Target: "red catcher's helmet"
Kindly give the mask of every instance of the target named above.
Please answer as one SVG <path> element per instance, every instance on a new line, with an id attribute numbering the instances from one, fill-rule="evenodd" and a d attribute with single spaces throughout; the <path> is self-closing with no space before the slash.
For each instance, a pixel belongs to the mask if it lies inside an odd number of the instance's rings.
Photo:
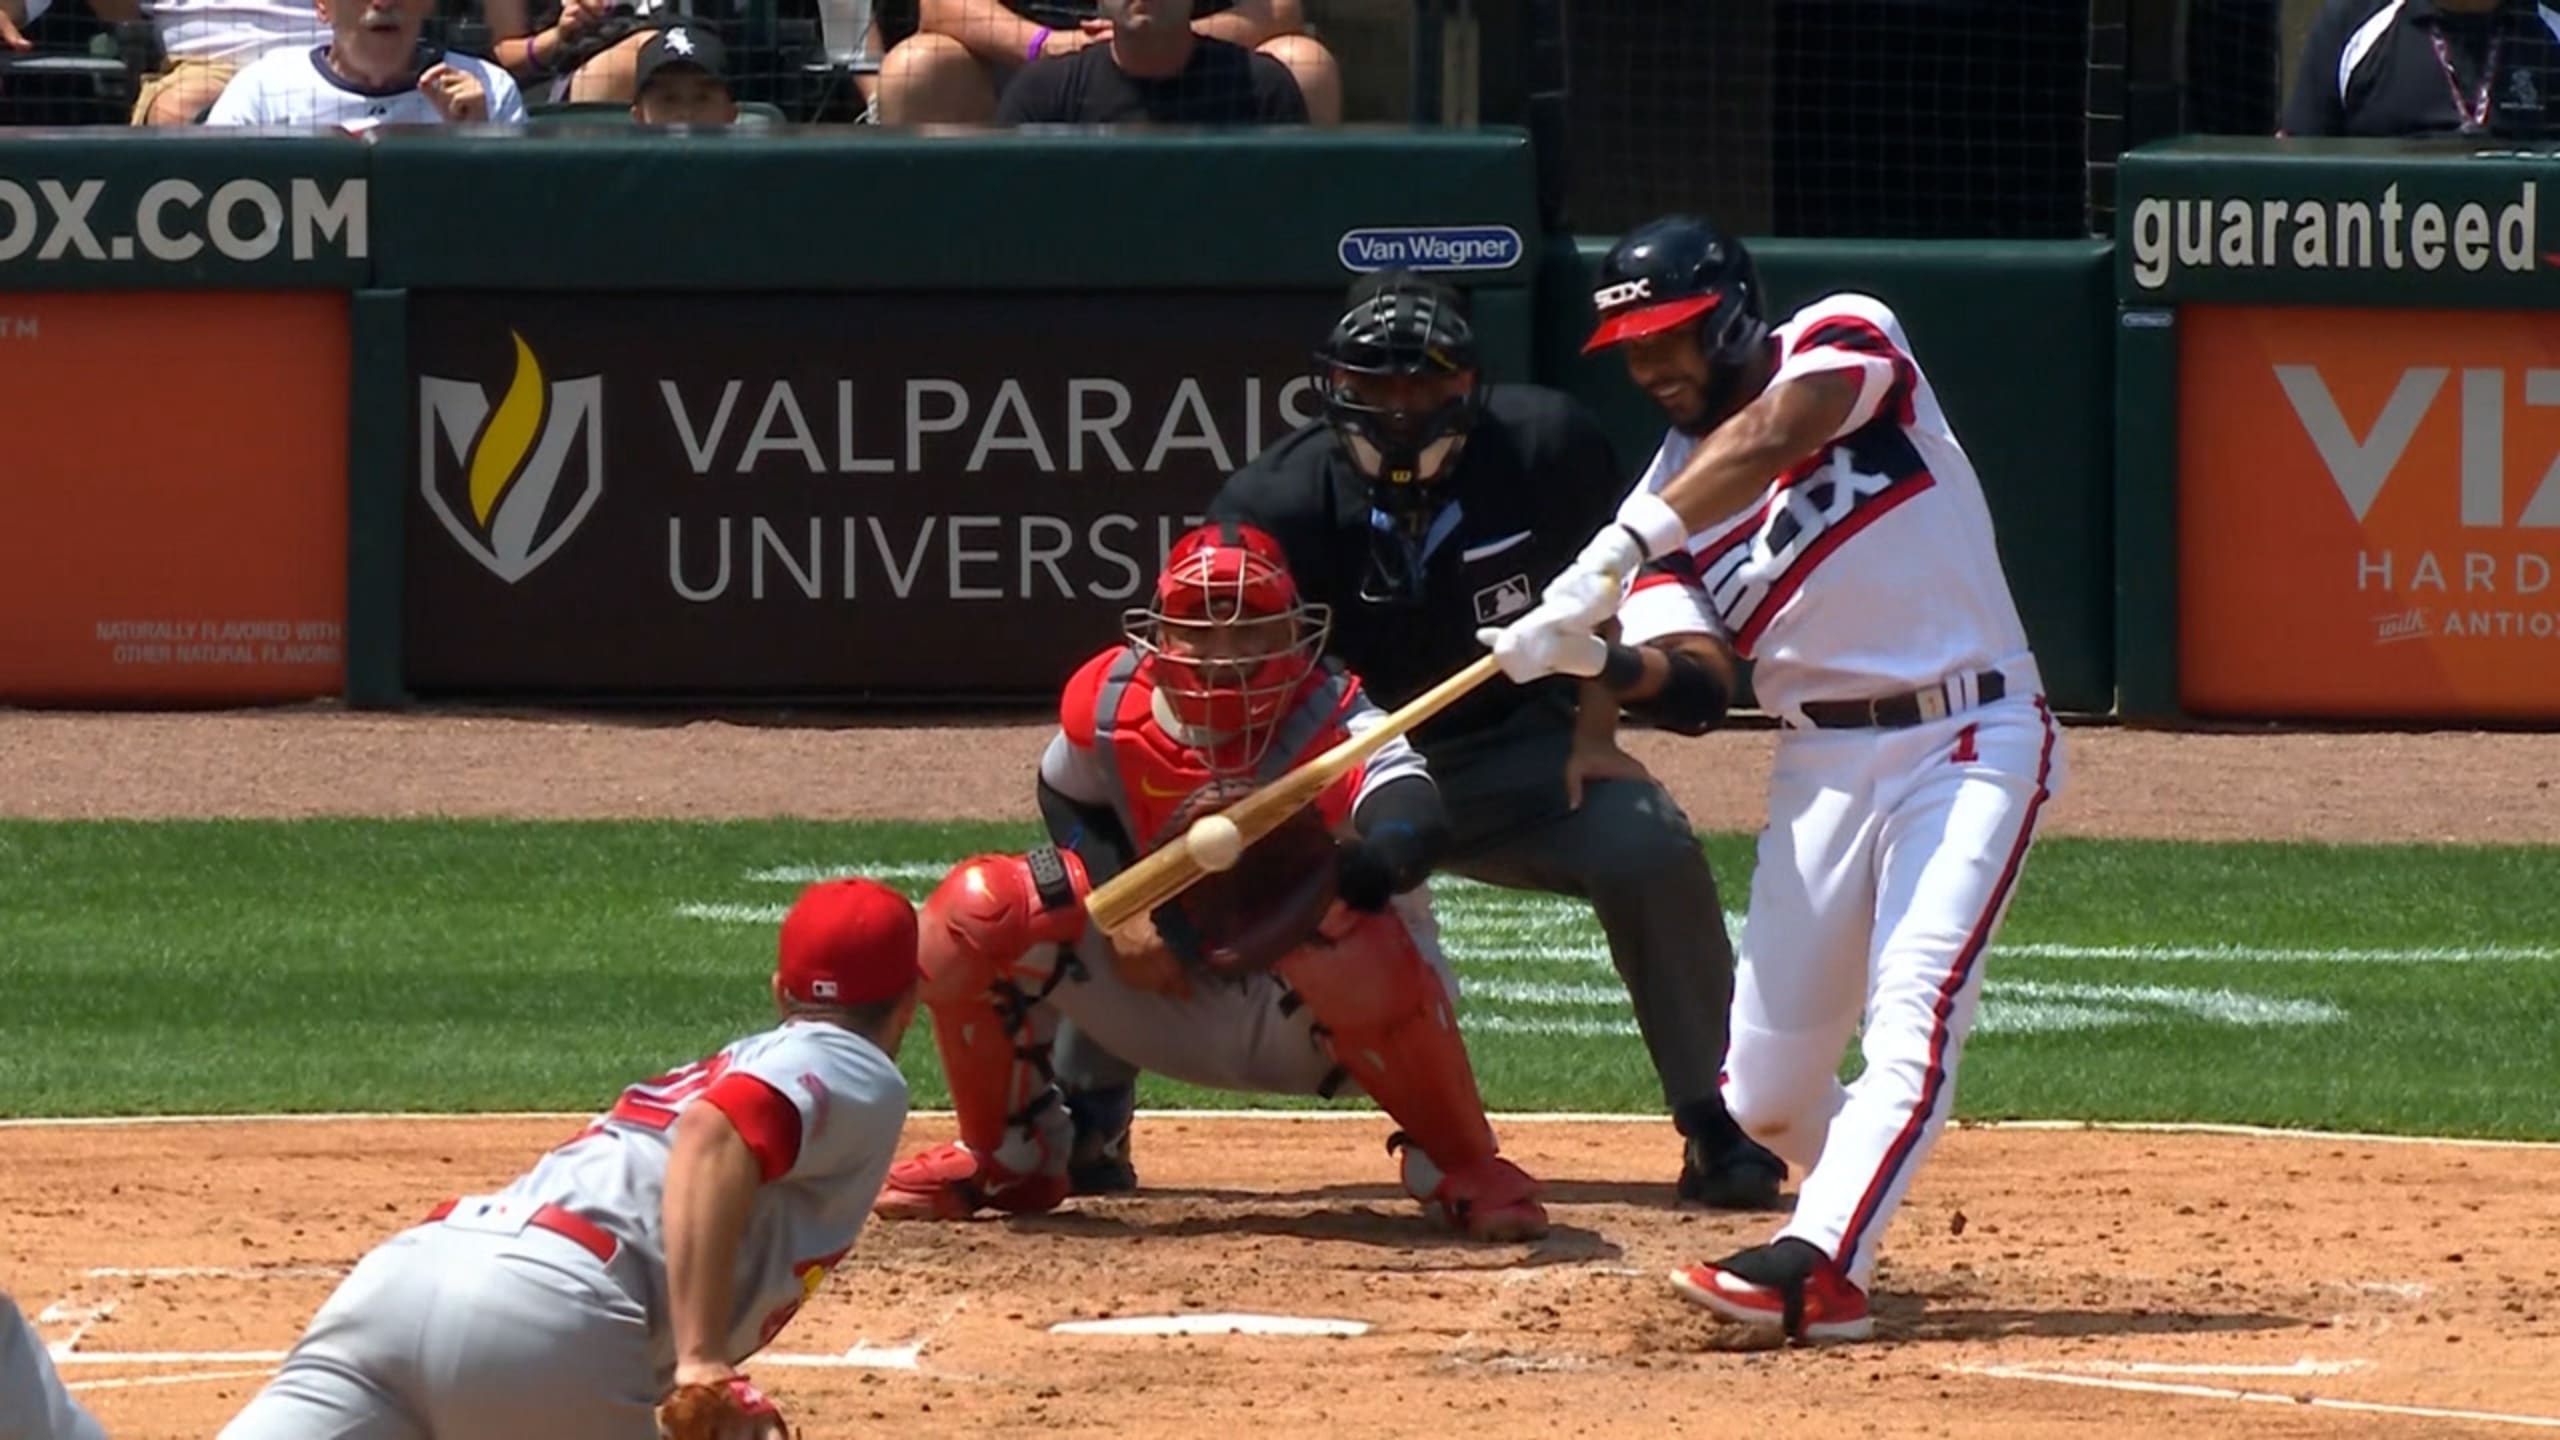
<path id="1" fill-rule="evenodd" d="M 1131 643 L 1152 659 L 1156 692 L 1183 732 L 1174 737 L 1197 750 L 1217 774 L 1250 773 L 1275 738 L 1278 726 L 1314 674 L 1330 631 L 1330 607 L 1303 600 L 1277 541 L 1259 528 L 1223 520 L 1190 531 L 1173 544 L 1149 605 L 1124 612 L 1124 629 Z"/>

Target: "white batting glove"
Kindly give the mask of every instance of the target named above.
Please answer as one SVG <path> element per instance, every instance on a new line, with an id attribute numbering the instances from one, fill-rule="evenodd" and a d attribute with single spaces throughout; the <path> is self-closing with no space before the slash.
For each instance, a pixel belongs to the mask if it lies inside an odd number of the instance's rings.
<path id="1" fill-rule="evenodd" d="M 1607 656 L 1607 642 L 1592 631 L 1596 622 L 1585 622 L 1574 611 L 1545 602 L 1509 626 L 1480 628 L 1476 637 L 1492 651 L 1505 675 L 1520 685 L 1557 674 L 1586 678 L 1599 675 Z M 1614 598 L 1609 610 L 1602 612 L 1602 621 L 1614 610 Z"/>
<path id="2" fill-rule="evenodd" d="M 1541 609 L 1573 616 L 1585 630 L 1595 629 L 1615 613 L 1627 591 L 1628 583 L 1645 559 L 1635 536 L 1619 524 L 1605 527 L 1588 542 L 1576 560 L 1543 589 Z"/>

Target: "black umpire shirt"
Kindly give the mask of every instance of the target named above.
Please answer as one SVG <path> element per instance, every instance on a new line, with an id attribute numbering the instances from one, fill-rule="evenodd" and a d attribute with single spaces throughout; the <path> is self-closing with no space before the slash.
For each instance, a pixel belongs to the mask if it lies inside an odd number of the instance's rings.
<path id="1" fill-rule="evenodd" d="M 1091 125 L 1146 123 L 1171 125 L 1302 124 L 1309 120 L 1303 97 L 1287 68 L 1273 58 L 1221 40 L 1197 36 L 1191 58 L 1179 74 L 1162 78 L 1133 78 L 1116 66 L 1109 45 L 1092 45 L 1068 55 L 1032 62 L 1017 73 L 1004 90 L 996 117 L 997 124 L 1058 124 Z"/>
<path id="2" fill-rule="evenodd" d="M 1363 582 L 1371 567 L 1371 512 L 1366 483 L 1323 422 L 1306 425 L 1269 447 L 1230 479 L 1210 503 L 1209 518 L 1243 520 L 1269 531 L 1281 543 L 1304 595 L 1333 607 L 1332 652 L 1350 667 L 1379 705 L 1392 709 L 1487 653 L 1474 632 L 1516 618 L 1613 515 L 1632 483 L 1592 413 L 1564 393 L 1533 385 L 1495 385 L 1446 485 L 1458 517 L 1426 557 L 1420 604 L 1409 606 L 1363 600 Z M 1414 735 L 1420 745 L 1481 731 L 1532 705 L 1549 710 L 1560 724 L 1571 724 L 1577 682 L 1552 677 L 1523 688 L 1498 679 L 1452 706 Z"/>
<path id="3" fill-rule="evenodd" d="M 2560 10 L 2531 0 L 2501 0 L 2492 12 L 2468 14 L 2429 0 L 2329 0 L 2310 30 L 2279 133 L 2292 136 L 2423 137 L 2476 134 L 2512 139 L 2538 139 L 2560 134 L 2560 106 L 2554 106 L 2554 88 L 2560 88 Z"/>

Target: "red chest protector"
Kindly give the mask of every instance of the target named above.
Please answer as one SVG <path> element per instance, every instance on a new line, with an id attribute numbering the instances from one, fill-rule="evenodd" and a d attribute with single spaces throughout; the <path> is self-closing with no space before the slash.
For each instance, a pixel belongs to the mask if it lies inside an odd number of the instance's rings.
<path id="1" fill-rule="evenodd" d="M 1277 736 L 1250 776 L 1218 775 L 1205 755 L 1169 732 L 1157 708 L 1150 661 L 1134 647 L 1120 646 L 1096 656 L 1079 669 L 1061 696 L 1061 724 L 1070 742 L 1095 754 L 1110 783 L 1111 801 L 1131 839 L 1144 854 L 1171 839 L 1175 824 L 1215 806 L 1193 804 L 1205 795 L 1221 806 L 1278 777 L 1348 737 L 1345 722 L 1358 693 L 1358 682 L 1331 660 L 1318 667 L 1278 727 Z M 1360 789 L 1363 774 L 1357 768 L 1330 786 L 1315 802 L 1330 828 L 1344 825 Z"/>

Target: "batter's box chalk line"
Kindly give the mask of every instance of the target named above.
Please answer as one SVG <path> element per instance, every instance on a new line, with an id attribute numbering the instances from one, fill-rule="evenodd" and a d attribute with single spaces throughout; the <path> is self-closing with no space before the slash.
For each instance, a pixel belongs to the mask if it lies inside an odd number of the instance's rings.
<path id="1" fill-rule="evenodd" d="M 2295 1406 L 2371 1414 L 2461 1421 L 2560 1431 L 2560 1417 L 2346 1399 L 2315 1395 L 2302 1390 L 2266 1391 L 2148 1378 L 2135 1375 L 2079 1373 L 2056 1364 L 1994 1366 L 1948 1365 L 1941 1368 L 1949 1373 L 1996 1380 L 2065 1385 L 2178 1398 Z M 2288 1378 L 2318 1378 L 2286 1367 L 2277 1372 Z M 2193 1366 L 2164 1373 L 2193 1373 Z"/>
<path id="2" fill-rule="evenodd" d="M 1188 1313 L 1184 1314 L 1132 1316 L 1057 1322 L 1049 1327 L 1049 1333 L 1060 1335 L 1165 1337 L 1238 1335 L 1272 1337 L 1355 1337 L 1368 1334 L 1372 1327 L 1364 1321 L 1330 1318 L 1234 1313 Z"/>

